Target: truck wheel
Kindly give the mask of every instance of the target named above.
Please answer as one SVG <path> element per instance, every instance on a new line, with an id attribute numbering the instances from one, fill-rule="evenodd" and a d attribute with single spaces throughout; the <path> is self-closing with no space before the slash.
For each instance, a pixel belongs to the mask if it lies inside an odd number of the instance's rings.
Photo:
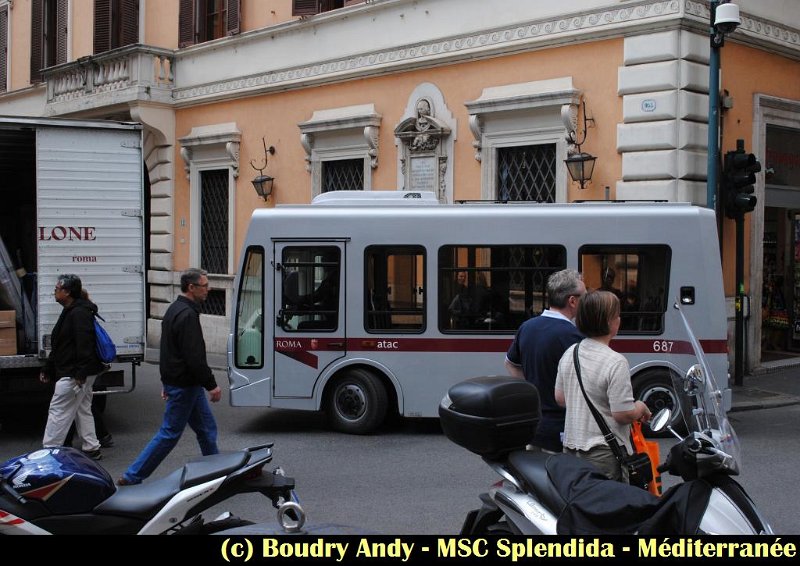
<path id="1" fill-rule="evenodd" d="M 327 397 L 326 412 L 331 426 L 336 430 L 352 434 L 367 434 L 373 430 L 382 423 L 386 415 L 388 403 L 388 396 L 384 386 L 377 377 L 367 371 L 360 369 L 350 369 L 341 377 L 334 382 Z"/>
<path id="2" fill-rule="evenodd" d="M 643 401 L 654 415 L 663 408 L 669 408 L 673 411 L 669 425 L 680 434 L 685 434 L 686 429 L 680 403 L 673 386 L 669 371 L 664 369 L 646 371 L 634 380 L 634 398 Z M 645 425 L 642 429 L 648 437 L 673 437 L 666 428 L 658 433 L 653 432 Z"/>

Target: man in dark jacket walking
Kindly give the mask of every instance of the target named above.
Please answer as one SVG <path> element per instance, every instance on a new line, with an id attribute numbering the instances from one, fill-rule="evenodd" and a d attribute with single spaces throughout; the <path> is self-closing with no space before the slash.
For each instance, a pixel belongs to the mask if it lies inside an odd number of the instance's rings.
<path id="1" fill-rule="evenodd" d="M 207 299 L 209 283 L 206 272 L 198 269 L 189 269 L 181 274 L 181 294 L 169 307 L 163 319 L 160 347 L 160 372 L 163 385 L 162 398 L 167 402 L 161 427 L 135 461 L 117 481 L 117 485 L 130 485 L 140 483 L 151 474 L 176 445 L 188 423 L 195 433 L 203 455 L 218 454 L 217 439 L 217 425 L 205 396 L 206 390 L 212 403 L 221 399 L 221 391 L 207 363 L 205 344 L 200 323 L 200 304 Z"/>
<path id="2" fill-rule="evenodd" d="M 54 299 L 64 307 L 51 333 L 52 349 L 45 367 L 40 374 L 40 380 L 44 382 L 55 380 L 55 387 L 49 410 L 43 441 L 43 447 L 63 446 L 69 429 L 74 419 L 82 451 L 94 459 L 101 459 L 100 444 L 97 438 L 91 408 L 93 392 L 92 387 L 97 374 L 106 368 L 97 356 L 94 323 L 94 315 L 97 311 L 97 305 L 81 297 L 82 283 L 78 275 L 64 274 L 57 279 L 54 291 Z"/>

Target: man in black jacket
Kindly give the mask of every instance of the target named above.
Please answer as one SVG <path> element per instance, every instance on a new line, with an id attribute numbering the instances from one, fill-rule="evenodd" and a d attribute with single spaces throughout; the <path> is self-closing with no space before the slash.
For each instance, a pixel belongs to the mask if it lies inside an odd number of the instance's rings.
<path id="1" fill-rule="evenodd" d="M 97 311 L 97 305 L 81 297 L 82 283 L 77 275 L 66 274 L 59 276 L 54 289 L 54 299 L 64 307 L 51 333 L 52 349 L 45 367 L 39 375 L 42 382 L 56 380 L 43 439 L 43 447 L 63 446 L 69 429 L 74 419 L 83 452 L 95 459 L 101 459 L 100 445 L 97 438 L 91 407 L 93 394 L 92 389 L 95 378 L 105 367 L 97 356 L 94 323 L 94 315 Z"/>
<path id="2" fill-rule="evenodd" d="M 176 445 L 188 423 L 196 434 L 202 455 L 218 454 L 217 441 L 217 425 L 205 396 L 206 390 L 212 403 L 221 399 L 221 391 L 207 363 L 205 344 L 200 323 L 200 304 L 207 299 L 209 283 L 206 272 L 198 269 L 189 269 L 181 274 L 181 295 L 169 307 L 163 319 L 160 347 L 160 372 L 163 385 L 162 398 L 167 401 L 162 424 L 160 429 L 134 462 L 117 481 L 117 485 L 130 485 L 140 483 L 151 474 Z"/>

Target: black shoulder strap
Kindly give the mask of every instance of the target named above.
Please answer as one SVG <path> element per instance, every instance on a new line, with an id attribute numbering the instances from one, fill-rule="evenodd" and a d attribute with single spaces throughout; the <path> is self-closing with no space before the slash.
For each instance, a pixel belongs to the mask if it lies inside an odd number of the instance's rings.
<path id="1" fill-rule="evenodd" d="M 622 463 L 624 458 L 624 454 L 616 439 L 615 435 L 611 431 L 607 424 L 590 400 L 584 388 L 581 376 L 578 350 L 580 342 L 577 342 L 573 351 L 573 356 L 574 364 L 579 385 L 589 408 L 599 427 L 604 436 L 605 440 L 611 449 L 618 461 Z"/>

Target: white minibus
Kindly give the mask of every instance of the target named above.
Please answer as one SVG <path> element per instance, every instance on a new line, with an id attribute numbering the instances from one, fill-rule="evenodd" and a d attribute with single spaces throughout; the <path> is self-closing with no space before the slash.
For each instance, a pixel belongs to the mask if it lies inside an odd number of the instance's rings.
<path id="1" fill-rule="evenodd" d="M 592 202 L 563 204 L 489 203 L 439 204 L 431 193 L 342 191 L 319 196 L 309 205 L 285 205 L 253 212 L 234 286 L 232 329 L 227 350 L 231 405 L 324 410 L 334 429 L 351 433 L 370 433 L 392 412 L 408 417 L 435 417 L 440 400 L 454 383 L 474 376 L 504 374 L 504 356 L 520 323 L 547 308 L 546 283 L 549 274 L 568 267 L 581 271 L 588 288 L 614 288 L 623 301 L 621 330 L 611 346 L 629 359 L 634 394 L 655 409 L 668 405 L 679 413 L 669 371 L 685 372 L 693 361 L 691 344 L 672 304 L 679 300 L 719 379 L 727 385 L 727 318 L 714 211 L 684 203 L 644 202 Z M 730 390 L 725 390 L 725 406 L 730 407 Z"/>

